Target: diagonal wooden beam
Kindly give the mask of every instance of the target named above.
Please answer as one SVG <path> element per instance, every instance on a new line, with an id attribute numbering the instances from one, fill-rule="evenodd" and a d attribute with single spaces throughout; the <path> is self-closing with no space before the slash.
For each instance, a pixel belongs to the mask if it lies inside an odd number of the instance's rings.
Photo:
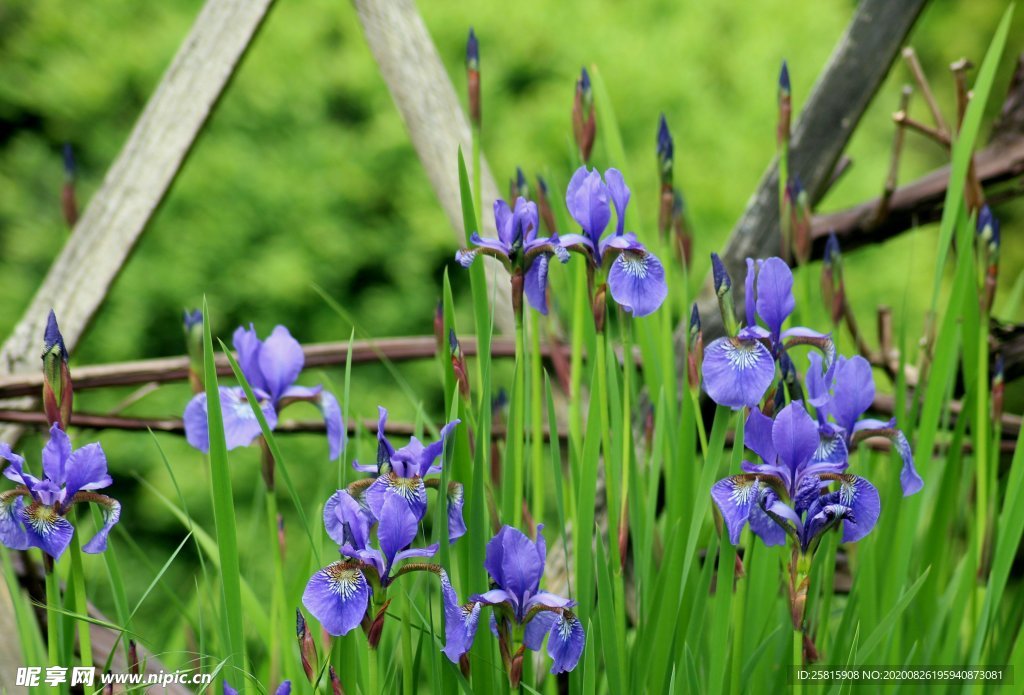
<path id="1" fill-rule="evenodd" d="M 836 164 L 873 97 L 879 88 L 927 0 L 861 0 L 854 15 L 800 113 L 792 134 L 789 168 L 799 176 L 814 204 L 824 195 Z M 722 258 L 734 281 L 735 306 L 742 308 L 746 258 L 779 255 L 780 242 L 777 162 L 772 161 L 727 242 Z M 722 334 L 721 320 L 711 287 L 707 284 L 700 303 L 706 340 Z M 688 313 L 676 331 L 676 346 L 685 345 Z"/>
<path id="2" fill-rule="evenodd" d="M 471 167 L 472 140 L 469 124 L 443 63 L 413 0 L 354 0 L 364 34 L 394 101 L 402 117 L 421 162 L 455 233 L 458 245 L 465 244 L 457 163 L 458 148 L 465 152 L 467 167 Z M 496 260 L 485 256 L 489 293 L 494 299 L 495 323 L 500 332 L 510 334 L 515 330 L 506 272 Z M 488 214 L 492 204 L 500 195 L 487 163 L 483 159 L 481 175 L 483 210 L 479 212 L 484 225 L 483 236 L 496 236 L 492 216 Z"/>
<path id="3" fill-rule="evenodd" d="M 17 325 L 0 349 L 0 375 L 39 369 L 38 361 L 47 314 L 52 307 L 57 314 L 68 350 L 73 350 L 99 307 L 153 214 L 164 197 L 264 19 L 274 0 L 208 0 L 147 104 L 98 192 L 94 195 Z M 17 429 L 1 428 L 0 441 L 10 442 L 17 437 Z"/>
<path id="4" fill-rule="evenodd" d="M 160 204 L 271 7 L 274 0 L 207 0 L 99 189 L 93 197 L 14 330 L 0 348 L 0 375 L 38 370 L 42 336 L 49 309 L 57 311 L 67 348 L 74 349 L 155 211 Z M 0 683 L 15 683 L 13 668 L 20 664 L 15 639 L 0 639 Z M 0 441 L 13 443 L 22 432 L 20 425 L 0 425 Z M 0 617 L 9 612 L 9 605 L 0 602 Z M 189 692 L 180 686 L 173 686 L 173 692 Z"/>

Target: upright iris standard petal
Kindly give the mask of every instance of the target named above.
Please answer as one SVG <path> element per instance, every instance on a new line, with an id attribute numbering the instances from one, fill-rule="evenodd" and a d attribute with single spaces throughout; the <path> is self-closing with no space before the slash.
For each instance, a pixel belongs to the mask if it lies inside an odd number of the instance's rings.
<path id="1" fill-rule="evenodd" d="M 537 591 L 544 569 L 544 553 L 540 545 L 531 540 L 519 530 L 506 526 L 507 531 L 502 538 L 502 552 L 500 582 L 505 591 L 515 597 L 521 608 L 529 595 Z M 538 538 L 542 533 L 538 529 Z"/>
<path id="2" fill-rule="evenodd" d="M 443 453 L 446 440 L 453 430 L 460 424 L 461 420 L 457 419 L 445 424 L 442 428 L 438 439 L 425 447 L 413 437 L 407 447 L 395 452 L 392 458 L 393 462 L 405 462 L 409 464 L 412 474 L 422 476 L 440 472 L 440 465 L 435 466 L 435 460 Z"/>
<path id="3" fill-rule="evenodd" d="M 616 213 L 617 221 L 616 234 L 623 235 L 625 222 L 625 212 L 629 202 L 631 194 L 630 190 L 626 184 L 622 174 L 618 169 L 610 168 L 605 172 L 604 179 Z"/>
<path id="4" fill-rule="evenodd" d="M 819 419 L 824 419 L 827 413 L 826 405 L 831 398 L 832 383 L 826 382 L 824 368 L 821 355 L 811 351 L 808 355 L 811 367 L 806 371 L 805 382 L 808 402 L 817 410 Z"/>
<path id="5" fill-rule="evenodd" d="M 66 463 L 73 450 L 69 436 L 63 431 L 57 422 L 50 426 L 49 438 L 42 452 L 42 458 L 43 470 L 46 478 L 59 485 L 64 484 L 67 478 Z"/>
<path id="6" fill-rule="evenodd" d="M 306 586 L 303 596 L 303 604 L 310 613 L 319 620 L 324 629 L 333 636 L 342 636 L 358 626 L 366 613 L 370 593 L 370 588 L 362 571 L 356 564 L 338 561 L 315 573 Z"/>
<path id="7" fill-rule="evenodd" d="M 839 357 L 836 362 L 833 377 L 833 395 L 826 408 L 837 424 L 849 433 L 853 432 L 854 426 L 858 418 L 871 407 L 875 394 L 875 389 L 872 369 L 867 360 L 859 355 L 849 358 Z"/>
<path id="8" fill-rule="evenodd" d="M 304 354 L 299 343 L 284 326 L 278 325 L 273 330 L 270 336 L 264 341 L 258 357 L 259 368 L 272 401 L 277 401 L 296 380 L 304 365 Z"/>
<path id="9" fill-rule="evenodd" d="M 715 403 L 735 409 L 758 406 L 773 381 L 775 373 L 775 363 L 771 354 L 758 340 L 743 340 L 738 338 L 724 337 L 713 341 L 705 350 L 702 371 L 704 388 Z"/>
<path id="10" fill-rule="evenodd" d="M 235 331 L 233 335 L 233 345 L 238 355 L 238 363 L 251 387 L 257 389 L 268 391 L 268 386 L 264 378 L 260 365 L 260 354 L 263 343 L 259 339 L 253 326 L 251 323 L 248 329 L 240 326 Z"/>
<path id="11" fill-rule="evenodd" d="M 513 212 L 506 201 L 499 199 L 495 201 L 493 208 L 496 229 L 501 247 L 507 255 L 510 251 L 514 236 Z"/>
<path id="12" fill-rule="evenodd" d="M 440 574 L 445 621 L 445 645 L 442 651 L 453 663 L 458 663 L 462 655 L 467 653 L 472 645 L 477 629 L 482 605 L 478 603 L 471 603 L 463 606 L 459 604 L 456 593 L 445 570 L 440 570 Z"/>
<path id="13" fill-rule="evenodd" d="M 772 436 L 773 420 L 763 414 L 760 410 L 755 408 L 751 410 L 745 423 L 744 432 L 744 445 L 759 455 L 764 462 L 774 464 L 776 460 L 776 453 Z"/>
<path id="14" fill-rule="evenodd" d="M 646 316 L 657 310 L 665 300 L 668 292 L 663 265 L 655 256 L 641 247 L 623 250 L 616 257 L 608 273 L 608 286 L 614 300 L 627 311 L 638 317 Z"/>
<path id="15" fill-rule="evenodd" d="M 106 488 L 113 482 L 107 471 L 107 461 L 101 445 L 97 443 L 90 443 L 74 451 L 68 456 L 66 464 L 65 498 L 70 500 L 79 490 L 90 491 Z"/>
<path id="16" fill-rule="evenodd" d="M 585 646 L 585 634 L 580 620 L 571 611 L 565 610 L 556 619 L 551 628 L 548 641 L 548 652 L 554 662 L 550 672 L 556 674 L 573 670 L 577 664 Z"/>
<path id="17" fill-rule="evenodd" d="M 781 259 L 774 257 L 762 261 L 759 265 L 756 282 L 757 292 L 756 307 L 757 313 L 765 323 L 776 342 L 780 339 L 782 324 L 795 308 L 795 302 L 792 291 L 793 276 L 788 266 Z"/>
<path id="18" fill-rule="evenodd" d="M 751 510 L 759 498 L 760 484 L 755 475 L 743 474 L 724 479 L 717 482 L 712 486 L 711 493 L 712 497 L 720 511 L 728 529 L 730 542 L 734 545 L 738 545 L 742 531 L 750 516 Z"/>
<path id="19" fill-rule="evenodd" d="M 405 502 L 397 496 L 392 495 L 387 498 L 378 517 L 378 541 L 386 563 L 382 577 L 390 574 L 390 569 L 400 552 L 414 540 L 417 534 L 419 519 Z"/>
<path id="20" fill-rule="evenodd" d="M 596 252 L 597 245 L 610 220 L 609 196 L 607 187 L 601 180 L 601 176 L 596 170 L 590 171 L 583 165 L 575 172 L 567 188 L 566 203 L 571 216 L 582 228 L 591 241 Z"/>
<path id="21" fill-rule="evenodd" d="M 339 546 L 348 544 L 357 548 L 368 548 L 371 525 L 375 522 L 374 517 L 346 490 L 338 490 L 329 498 L 324 507 L 323 516 L 326 531 L 331 539 Z"/>
<path id="22" fill-rule="evenodd" d="M 819 444 L 818 427 L 807 413 L 801 403 L 797 401 L 787 406 L 776 416 L 772 432 L 772 440 L 779 459 L 788 465 L 795 476 L 800 466 L 811 460 Z"/>

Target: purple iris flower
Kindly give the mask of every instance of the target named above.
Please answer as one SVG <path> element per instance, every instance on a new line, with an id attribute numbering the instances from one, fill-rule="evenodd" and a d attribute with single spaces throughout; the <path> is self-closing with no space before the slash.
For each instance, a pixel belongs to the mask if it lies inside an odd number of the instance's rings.
<path id="1" fill-rule="evenodd" d="M 455 259 L 464 267 L 469 267 L 480 252 L 499 259 L 514 278 L 519 273 L 523 278 L 523 290 L 531 307 L 543 314 L 548 314 L 547 292 L 548 271 L 550 256 L 555 255 L 563 264 L 569 260 L 568 252 L 562 246 L 556 232 L 550 237 L 538 237 L 539 222 L 537 204 L 518 196 L 512 209 L 503 199 L 494 202 L 494 214 L 498 238 L 482 238 L 474 231 L 469 240 L 476 248 L 459 250 Z"/>
<path id="2" fill-rule="evenodd" d="M 718 481 L 710 491 L 727 525 L 730 541 L 736 546 L 745 523 L 768 545 L 784 545 L 788 535 L 798 543 L 802 552 L 813 552 L 822 534 L 843 522 L 842 542 L 853 542 L 862 538 L 872 530 L 880 514 L 880 501 L 877 489 L 865 479 L 845 472 L 848 465 L 845 449 L 837 450 L 831 460 L 821 461 L 814 459 L 820 443 L 818 427 L 800 402 L 793 402 L 781 410 L 773 420 L 756 410 L 751 411 L 745 426 L 744 439 L 746 446 L 759 455 L 763 463 L 742 462 L 744 473 Z M 835 491 L 828 487 L 833 484 L 839 484 Z"/>
<path id="3" fill-rule="evenodd" d="M 250 328 L 238 327 L 233 336 L 233 344 L 238 356 L 238 362 L 258 401 L 270 429 L 276 428 L 279 410 L 295 402 L 310 402 L 322 412 L 326 427 L 330 460 L 337 460 L 343 451 L 345 434 L 340 407 L 336 398 L 321 386 L 309 387 L 294 384 L 304 365 L 304 356 L 301 346 L 284 326 L 277 325 L 266 340 L 261 341 L 250 323 Z M 228 450 L 248 445 L 263 432 L 242 387 L 220 387 L 220 392 L 225 434 Z M 187 441 L 195 448 L 205 452 L 209 450 L 206 393 L 200 393 L 193 397 L 184 411 L 184 423 Z"/>
<path id="4" fill-rule="evenodd" d="M 709 395 L 716 403 L 735 409 L 758 406 L 775 378 L 775 364 L 788 348 L 798 345 L 810 345 L 821 350 L 825 358 L 823 368 L 830 376 L 835 358 L 835 346 L 829 336 L 803 327 L 794 327 L 784 331 L 782 327 L 796 305 L 792 294 L 793 274 L 782 259 L 774 257 L 764 260 L 747 259 L 746 295 L 745 300 L 746 325 L 735 335 L 719 338 L 705 348 L 702 370 L 704 386 Z M 716 277 L 725 271 L 716 267 Z M 765 326 L 757 323 L 759 317 Z"/>
<path id="5" fill-rule="evenodd" d="M 870 363 L 860 355 L 850 358 L 838 357 L 830 382 L 822 373 L 820 355 L 811 352 L 809 356 L 811 364 L 807 377 L 808 402 L 816 408 L 820 434 L 819 457 L 828 456 L 833 448 L 840 446 L 851 451 L 860 441 L 869 437 L 880 436 L 890 439 L 902 459 L 900 481 L 904 496 L 915 494 L 923 487 L 923 480 L 915 468 L 912 449 L 904 433 L 895 427 L 895 418 L 885 421 L 869 418 L 859 419 L 873 404 L 875 393 L 874 379 Z"/>
<path id="6" fill-rule="evenodd" d="M 582 228 L 582 234 L 568 234 L 561 237 L 562 246 L 584 254 L 595 269 L 602 269 L 609 263 L 607 281 L 613 299 L 627 311 L 638 317 L 649 315 L 660 307 L 667 295 L 667 288 L 664 269 L 659 259 L 641 244 L 634 233 L 624 231 L 625 213 L 631 194 L 620 171 L 613 168 L 606 170 L 603 181 L 599 172 L 582 166 L 575 172 L 567 188 L 566 203 L 571 216 Z M 615 232 L 602 239 L 611 219 L 611 207 L 614 207 L 617 218 Z"/>
<path id="7" fill-rule="evenodd" d="M 522 628 L 522 644 L 527 649 L 539 651 L 546 634 L 548 638 L 548 653 L 554 661 L 550 672 L 554 674 L 574 670 L 583 650 L 585 639 L 582 623 L 570 609 L 575 601 L 540 590 L 539 584 L 545 568 L 546 548 L 541 525 L 537 530 L 537 541 L 532 541 L 517 529 L 505 525 L 488 544 L 485 557 L 485 566 L 492 580 L 493 589 L 483 594 L 473 595 L 465 606 L 460 606 L 446 576 L 442 576 L 442 594 L 446 619 L 446 645 L 443 652 L 455 663 L 470 649 L 475 635 L 482 606 L 492 606 L 494 629 L 502 645 L 503 656 L 517 652 L 512 643 L 513 633 Z"/>
<path id="8" fill-rule="evenodd" d="M 385 431 L 388 411 L 379 405 L 377 461 L 375 465 L 364 465 L 354 461 L 353 466 L 357 471 L 376 474 L 376 478 L 365 492 L 365 504 L 374 517 L 379 518 L 388 499 L 395 496 L 404 501 L 412 511 L 418 522 L 424 518 L 427 508 L 427 487 L 437 487 L 440 483 L 437 478 L 425 479 L 441 472 L 441 464 L 437 463 L 438 457 L 443 453 L 446 439 L 461 421 L 455 420 L 446 424 L 441 430 L 439 439 L 425 446 L 414 435 L 406 446 L 396 450 L 387 437 Z M 449 540 L 453 541 L 465 534 L 466 528 L 463 517 L 464 499 L 462 483 L 451 481 L 447 487 Z"/>
<path id="9" fill-rule="evenodd" d="M 72 524 L 65 518 L 75 504 L 81 502 L 97 504 L 101 508 L 104 522 L 93 538 L 81 548 L 85 553 L 101 553 L 106 549 L 108 535 L 120 516 L 121 506 L 115 499 L 94 492 L 112 485 L 112 480 L 108 473 L 105 455 L 100 444 L 94 443 L 73 450 L 69 436 L 56 423 L 51 426 L 49 439 L 42 452 L 43 479 L 39 479 L 25 471 L 23 457 L 13 453 L 7 443 L 0 443 L 0 458 L 8 462 L 3 475 L 18 484 L 15 489 L 0 493 L 0 542 L 11 549 L 22 550 L 37 547 L 57 561 L 70 544 L 74 531 Z"/>
<path id="10" fill-rule="evenodd" d="M 275 695 L 290 695 L 291 691 L 291 682 L 288 680 L 283 681 L 275 692 Z M 238 695 L 238 691 L 231 686 L 225 681 L 223 684 L 223 695 Z"/>
<path id="11" fill-rule="evenodd" d="M 372 593 L 378 593 L 377 602 L 382 602 L 387 589 L 397 575 L 392 572 L 396 563 L 415 557 L 431 557 L 438 551 L 438 544 L 422 548 L 408 548 L 418 533 L 419 520 L 407 503 L 397 495 L 388 495 L 377 517 L 377 548 L 371 546 L 370 539 L 370 526 L 365 524 L 365 511 L 344 497 L 349 494 L 343 491 L 334 505 L 336 516 L 343 520 L 339 525 L 342 530 L 340 552 L 344 558 L 320 570 L 309 580 L 303 595 L 303 604 L 331 635 L 338 636 L 346 634 L 364 620 Z M 330 533 L 332 529 L 325 509 L 325 520 Z M 339 539 L 335 532 L 331 534 L 335 541 Z"/>

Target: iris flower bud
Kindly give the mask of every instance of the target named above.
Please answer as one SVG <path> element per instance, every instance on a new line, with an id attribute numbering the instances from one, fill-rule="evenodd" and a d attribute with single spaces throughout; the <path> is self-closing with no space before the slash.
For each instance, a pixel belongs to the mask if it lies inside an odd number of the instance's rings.
<path id="1" fill-rule="evenodd" d="M 52 309 L 49 314 L 44 336 L 44 350 L 42 355 L 44 380 L 43 387 L 43 404 L 49 425 L 58 424 L 65 432 L 70 422 L 73 398 L 73 387 L 68 366 L 68 357 L 66 348 L 56 320 L 55 314 Z"/>

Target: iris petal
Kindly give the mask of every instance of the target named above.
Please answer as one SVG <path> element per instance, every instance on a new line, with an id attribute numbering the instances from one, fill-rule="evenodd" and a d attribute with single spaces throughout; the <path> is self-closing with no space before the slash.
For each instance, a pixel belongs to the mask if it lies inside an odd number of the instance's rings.
<path id="1" fill-rule="evenodd" d="M 22 513 L 22 518 L 29 546 L 39 548 L 55 560 L 59 559 L 70 543 L 74 530 L 73 526 L 56 511 L 54 507 L 35 502 L 23 508 Z"/>
<path id="2" fill-rule="evenodd" d="M 718 481 L 712 486 L 711 493 L 713 499 L 721 512 L 729 533 L 730 542 L 734 545 L 738 545 L 743 528 L 749 518 L 751 510 L 759 498 L 760 482 L 752 475 L 738 475 Z"/>
<path id="3" fill-rule="evenodd" d="M 792 291 L 793 277 L 791 270 L 780 258 L 774 257 L 760 262 L 756 280 L 757 296 L 756 305 L 757 313 L 770 330 L 775 341 L 779 341 L 782 325 L 795 308 L 795 302 Z"/>
<path id="4" fill-rule="evenodd" d="M 335 562 L 314 574 L 306 586 L 303 596 L 303 604 L 310 613 L 319 620 L 324 629 L 330 634 L 336 636 L 343 636 L 360 624 L 366 612 L 370 591 L 367 581 L 361 570 L 347 563 Z"/>
<path id="5" fill-rule="evenodd" d="M 279 325 L 273 329 L 271 334 L 263 343 L 258 356 L 259 368 L 272 401 L 276 402 L 296 380 L 304 365 L 304 355 L 301 345 L 290 333 L 286 327 Z"/>
<path id="6" fill-rule="evenodd" d="M 103 524 L 92 538 L 82 548 L 83 553 L 98 554 L 106 550 L 109 533 L 119 521 L 121 513 L 121 504 L 113 499 L 103 495 L 89 494 L 88 501 L 97 504 L 101 509 Z"/>
<path id="7" fill-rule="evenodd" d="M 708 394 L 716 403 L 735 409 L 758 406 L 772 382 L 775 372 L 774 360 L 766 348 L 758 341 L 748 341 L 725 337 L 715 340 L 706 348 L 702 369 L 704 386 Z"/>
<path id="8" fill-rule="evenodd" d="M 548 652 L 554 662 L 550 672 L 554 674 L 571 671 L 576 667 L 585 645 L 585 634 L 580 620 L 571 611 L 563 611 L 553 623 L 549 634 L 548 645 Z"/>
<path id="9" fill-rule="evenodd" d="M 853 513 L 853 519 L 844 521 L 842 541 L 847 543 L 859 540 L 868 534 L 874 527 L 880 514 L 880 498 L 877 489 L 865 479 L 858 476 L 845 474 L 841 476 L 840 487 L 835 493 L 838 503 L 851 509 Z"/>
<path id="10" fill-rule="evenodd" d="M 48 441 L 43 449 L 42 456 L 43 470 L 46 478 L 59 486 L 65 483 L 67 474 L 66 463 L 72 451 L 71 440 L 56 422 L 50 428 Z"/>
<path id="11" fill-rule="evenodd" d="M 531 307 L 543 315 L 548 314 L 547 297 L 547 285 L 549 258 L 547 254 L 542 253 L 532 259 L 524 276 L 524 292 Z"/>
<path id="12" fill-rule="evenodd" d="M 791 403 L 775 416 L 772 433 L 773 443 L 780 461 L 788 465 L 794 475 L 799 468 L 813 457 L 819 445 L 818 427 L 799 401 Z"/>
<path id="13" fill-rule="evenodd" d="M 469 651 L 475 637 L 478 625 L 481 608 L 480 603 L 471 603 L 464 606 L 459 604 L 456 593 L 446 572 L 442 570 L 440 574 L 445 621 L 445 645 L 442 651 L 453 663 L 458 663 L 461 656 Z"/>
<path id="14" fill-rule="evenodd" d="M 24 525 L 24 500 L 21 494 L 11 491 L 0 495 L 0 543 L 13 550 L 25 550 L 29 548 L 29 541 Z"/>
<path id="15" fill-rule="evenodd" d="M 66 499 L 70 499 L 80 490 L 93 490 L 102 489 L 111 485 L 113 481 L 107 472 L 107 463 L 104 452 L 100 444 L 96 443 L 91 443 L 72 452 L 66 461 Z"/>
<path id="16" fill-rule="evenodd" d="M 614 300 L 627 311 L 638 317 L 646 316 L 657 310 L 664 301 L 668 293 L 664 269 L 658 258 L 641 247 L 637 249 L 625 250 L 616 255 L 608 274 L 608 286 Z"/>

